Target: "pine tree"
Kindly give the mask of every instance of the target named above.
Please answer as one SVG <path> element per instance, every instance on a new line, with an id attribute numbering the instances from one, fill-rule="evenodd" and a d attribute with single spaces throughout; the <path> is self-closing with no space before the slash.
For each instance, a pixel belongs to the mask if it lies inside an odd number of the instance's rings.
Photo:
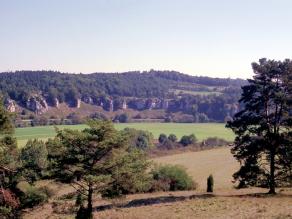
<path id="1" fill-rule="evenodd" d="M 234 146 L 232 152 L 237 160 L 240 161 L 241 167 L 239 171 L 234 174 L 234 178 L 238 181 L 241 187 L 248 186 L 262 186 L 269 187 L 269 193 L 274 194 L 276 186 L 289 181 L 291 178 L 291 156 L 291 138 L 292 134 L 291 127 L 291 118 L 292 114 L 291 101 L 291 90 L 292 60 L 278 61 L 262 59 L 257 63 L 252 63 L 254 74 L 253 80 L 248 80 L 250 83 L 242 88 L 242 96 L 239 102 L 243 105 L 243 110 L 234 115 L 233 121 L 227 122 L 227 127 L 231 128 L 236 135 Z"/>
<path id="2" fill-rule="evenodd" d="M 86 213 L 81 207 L 78 216 L 83 215 L 82 218 L 92 218 L 92 212 L 93 208 L 92 204 L 93 194 L 98 193 L 103 194 L 112 188 L 112 184 L 124 189 L 128 188 L 130 189 L 136 186 L 142 185 L 144 180 L 143 173 L 146 173 L 148 165 L 141 163 L 141 154 L 134 151 L 130 154 L 128 141 L 125 135 L 114 128 L 112 123 L 108 121 L 90 121 L 88 124 L 90 127 L 82 131 L 74 130 L 62 130 L 58 132 L 55 142 L 51 141 L 47 146 L 49 159 L 52 164 L 52 168 L 55 173 L 55 177 L 66 182 L 71 184 L 79 193 L 87 198 L 87 202 Z"/>

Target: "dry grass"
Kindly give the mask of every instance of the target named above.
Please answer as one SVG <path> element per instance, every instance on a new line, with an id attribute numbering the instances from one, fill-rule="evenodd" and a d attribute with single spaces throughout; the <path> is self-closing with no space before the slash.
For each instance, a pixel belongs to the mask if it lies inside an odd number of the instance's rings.
<path id="1" fill-rule="evenodd" d="M 191 152 L 183 153 L 155 158 L 154 161 L 161 164 L 178 164 L 186 167 L 188 172 L 199 185 L 199 190 L 205 191 L 206 187 L 206 183 L 207 177 L 211 174 L 213 174 L 215 182 L 215 190 L 230 189 L 234 186 L 232 182 L 232 175 L 239 167 L 239 165 L 230 152 L 230 148 L 226 147 L 214 149 L 195 152 Z"/>
<path id="2" fill-rule="evenodd" d="M 167 163 L 184 165 L 200 186 L 198 191 L 165 192 L 130 195 L 121 199 L 111 200 L 104 200 L 96 196 L 94 202 L 94 218 L 111 219 L 136 219 L 149 218 L 153 219 L 190 218 L 272 218 L 277 219 L 288 218 L 292 218 L 292 189 L 285 189 L 279 190 L 276 196 L 265 195 L 266 189 L 253 188 L 237 190 L 232 187 L 232 173 L 238 168 L 238 164 L 231 155 L 229 148 L 220 148 L 216 149 L 197 152 L 190 152 L 157 158 L 153 159 L 160 163 Z M 48 186 L 52 186 L 57 192 L 55 197 L 49 201 L 49 203 L 32 210 L 28 210 L 24 215 L 24 219 L 69 218 L 73 218 L 76 210 L 74 206 L 74 200 L 59 198 L 67 194 L 73 192 L 72 188 L 60 184 L 58 185 L 47 181 L 42 183 Z M 211 172 L 214 176 L 215 180 L 215 191 L 212 195 L 205 193 L 206 178 Z"/>
<path id="3" fill-rule="evenodd" d="M 115 208 L 94 213 L 95 218 L 125 218 L 129 219 L 140 218 L 164 219 L 177 218 L 255 218 L 292 218 L 292 197 L 287 195 L 280 195 L 273 197 L 266 197 L 265 195 L 258 197 L 249 195 L 229 194 L 230 195 L 217 194 L 214 197 L 202 194 L 184 195 L 175 192 L 174 194 L 156 198 L 161 200 L 161 203 L 153 201 L 154 204 L 149 204 L 133 207 L 129 207 Z M 251 193 L 248 189 L 246 192 Z"/>

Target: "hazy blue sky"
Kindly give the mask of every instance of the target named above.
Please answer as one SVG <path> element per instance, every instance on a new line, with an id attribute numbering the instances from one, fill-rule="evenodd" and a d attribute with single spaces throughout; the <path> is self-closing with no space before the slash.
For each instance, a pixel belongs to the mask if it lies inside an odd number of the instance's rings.
<path id="1" fill-rule="evenodd" d="M 249 77 L 253 74 L 249 64 L 263 57 L 277 59 L 292 58 L 292 0 L 143 0 L 0 0 L 0 71 L 30 69 L 58 70 L 68 72 L 118 72 L 132 70 L 147 70 L 151 69 L 170 70 L 175 70 L 194 75 L 205 75 L 223 77 Z"/>

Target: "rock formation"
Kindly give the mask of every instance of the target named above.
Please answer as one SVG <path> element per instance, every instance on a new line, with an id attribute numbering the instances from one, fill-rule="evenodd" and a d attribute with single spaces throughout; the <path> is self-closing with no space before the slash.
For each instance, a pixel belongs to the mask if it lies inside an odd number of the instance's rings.
<path id="1" fill-rule="evenodd" d="M 127 104 L 125 100 L 123 100 L 122 107 L 123 110 L 127 109 Z"/>
<path id="2" fill-rule="evenodd" d="M 14 101 L 10 99 L 6 99 L 4 104 L 7 110 L 7 111 L 11 112 L 15 112 L 16 110 L 16 105 Z"/>
<path id="3" fill-rule="evenodd" d="M 93 104 L 93 99 L 92 98 L 88 96 L 84 96 L 83 98 L 82 96 L 82 101 L 88 104 Z"/>
<path id="4" fill-rule="evenodd" d="M 37 114 L 41 114 L 47 111 L 48 109 L 48 105 L 46 101 L 43 97 L 36 95 L 34 95 L 29 98 L 26 103 L 26 107 L 30 110 L 36 113 Z"/>

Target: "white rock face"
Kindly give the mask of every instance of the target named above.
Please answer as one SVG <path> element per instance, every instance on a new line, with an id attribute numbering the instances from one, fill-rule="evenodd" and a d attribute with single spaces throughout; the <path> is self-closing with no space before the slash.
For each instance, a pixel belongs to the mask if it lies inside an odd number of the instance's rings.
<path id="1" fill-rule="evenodd" d="M 125 109 L 123 110 L 127 109 L 127 104 L 125 100 L 124 100 L 122 104 L 122 109 Z"/>
<path id="2" fill-rule="evenodd" d="M 164 109 L 168 109 L 169 105 L 169 101 L 167 100 L 163 100 L 162 103 L 162 108 Z"/>
<path id="3" fill-rule="evenodd" d="M 109 111 L 112 112 L 113 112 L 114 108 L 113 100 L 111 99 L 110 98 L 109 107 Z"/>
<path id="4" fill-rule="evenodd" d="M 54 100 L 54 103 L 53 103 L 56 108 L 59 108 L 59 101 L 56 97 Z"/>
<path id="5" fill-rule="evenodd" d="M 81 104 L 81 100 L 79 99 L 77 99 L 76 106 L 76 108 L 80 108 Z"/>
<path id="6" fill-rule="evenodd" d="M 30 110 L 36 113 L 37 114 L 41 114 L 47 111 L 48 111 L 48 105 L 45 99 L 41 96 L 34 95 L 29 98 L 26 103 L 26 107 Z"/>
<path id="7" fill-rule="evenodd" d="M 88 104 L 93 104 L 93 99 L 90 97 L 86 96 L 82 98 L 82 101 Z"/>
<path id="8" fill-rule="evenodd" d="M 9 99 L 6 99 L 5 104 L 4 104 L 7 110 L 7 111 L 11 112 L 15 112 L 16 110 L 16 104 L 13 100 Z"/>

